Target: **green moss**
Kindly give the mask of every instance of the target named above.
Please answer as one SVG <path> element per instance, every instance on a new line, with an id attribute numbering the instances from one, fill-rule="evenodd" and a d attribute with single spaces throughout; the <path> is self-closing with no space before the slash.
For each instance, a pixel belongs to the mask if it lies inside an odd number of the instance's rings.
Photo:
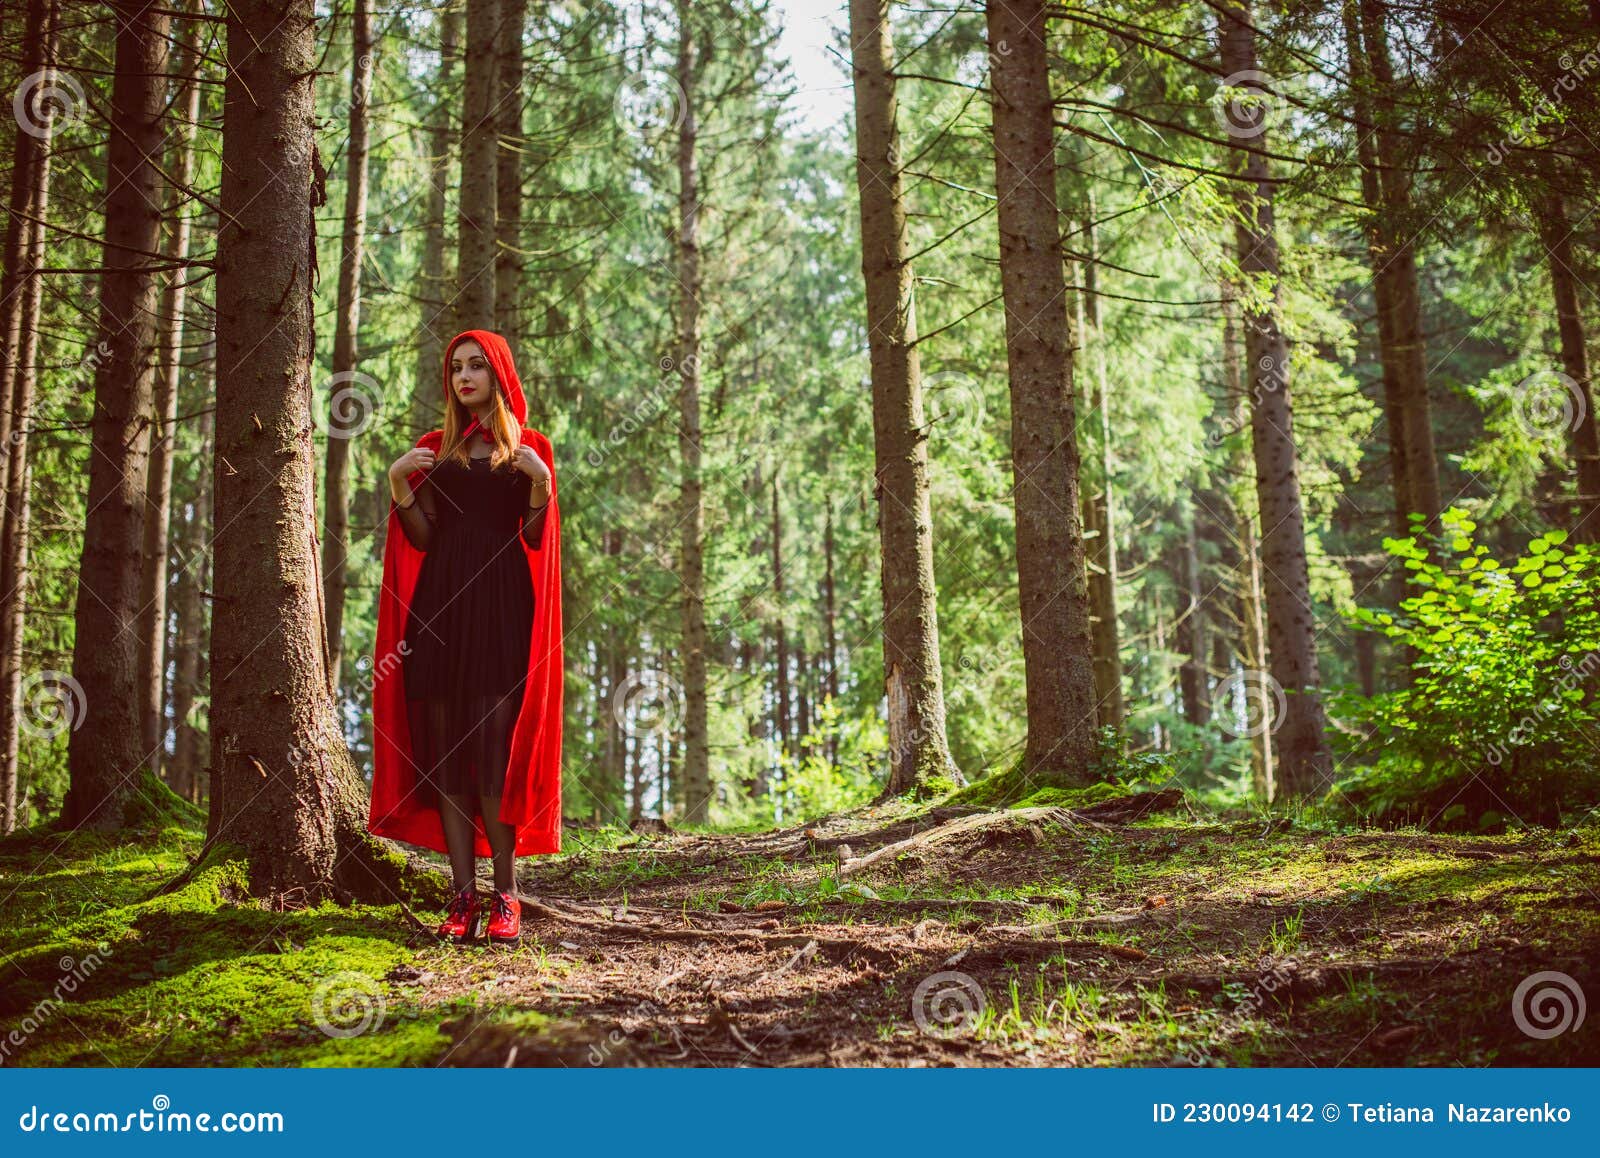
<path id="1" fill-rule="evenodd" d="M 135 794 L 125 809 L 123 822 L 127 828 L 163 831 L 174 828 L 186 831 L 203 830 L 207 819 L 203 809 L 177 795 L 152 772 L 147 770 L 141 774 Z"/>
<path id="2" fill-rule="evenodd" d="M 1066 787 L 1050 786 L 1041 788 L 1016 802 L 1012 807 L 1041 807 L 1050 806 L 1068 808 L 1076 808 L 1128 795 L 1127 787 L 1117 784 L 1103 781 L 1079 787 Z"/>
<path id="3" fill-rule="evenodd" d="M 375 1003 L 386 1000 L 384 974 L 414 956 L 399 906 L 340 908 L 331 904 L 293 912 L 272 912 L 248 895 L 249 865 L 236 850 L 219 846 L 172 892 L 157 891 L 189 866 L 202 837 L 193 828 L 165 826 L 124 833 L 117 844 L 95 834 L 26 833 L 0 842 L 0 948 L 0 1013 L 21 1038 L 0 1041 L 10 1064 L 200 1064 L 225 1058 L 233 1065 L 290 1051 L 304 1064 L 349 1053 L 415 1055 L 428 1034 L 403 1024 L 384 1039 L 355 1045 L 318 1027 L 318 1012 L 342 992 Z"/>

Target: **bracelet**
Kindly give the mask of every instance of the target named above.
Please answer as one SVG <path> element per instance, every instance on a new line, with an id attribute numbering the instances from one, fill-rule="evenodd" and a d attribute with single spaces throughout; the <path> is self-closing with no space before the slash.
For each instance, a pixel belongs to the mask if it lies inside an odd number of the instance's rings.
<path id="1" fill-rule="evenodd" d="M 395 506 L 399 510 L 407 510 L 416 505 L 417 501 L 415 493 L 414 491 L 411 497 L 412 501 L 408 504 L 403 504 L 396 502 Z"/>

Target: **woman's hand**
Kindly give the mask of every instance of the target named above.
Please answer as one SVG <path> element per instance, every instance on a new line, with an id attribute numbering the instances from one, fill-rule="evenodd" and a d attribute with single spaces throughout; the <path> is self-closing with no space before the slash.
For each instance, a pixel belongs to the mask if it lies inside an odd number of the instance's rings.
<path id="1" fill-rule="evenodd" d="M 524 473 L 528 475 L 535 485 L 551 480 L 551 472 L 536 451 L 530 446 L 524 444 L 518 446 L 513 453 L 513 465 Z"/>
<path id="2" fill-rule="evenodd" d="M 402 481 L 417 470 L 430 471 L 434 468 L 436 461 L 435 451 L 424 447 L 415 447 L 404 454 L 392 464 L 388 472 L 391 482 Z"/>

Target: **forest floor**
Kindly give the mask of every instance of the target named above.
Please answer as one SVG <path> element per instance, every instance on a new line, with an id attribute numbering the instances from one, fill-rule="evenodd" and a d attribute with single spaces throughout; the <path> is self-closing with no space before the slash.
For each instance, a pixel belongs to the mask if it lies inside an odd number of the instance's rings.
<path id="1" fill-rule="evenodd" d="M 793 829 L 738 834 L 569 828 L 564 855 L 523 862 L 524 939 L 517 949 L 439 944 L 426 934 L 441 914 L 421 906 L 271 909 L 247 897 L 239 861 L 204 865 L 182 888 L 157 896 L 198 851 L 200 832 L 170 822 L 115 841 L 91 835 L 25 832 L 0 841 L 0 1065 L 426 1065 L 475 1066 L 1600 1065 L 1600 1017 L 1542 1038 L 1537 981 L 1514 1010 L 1518 985 L 1539 972 L 1562 973 L 1587 996 L 1600 995 L 1600 829 L 1464 838 L 1413 831 L 1306 830 L 1285 820 L 1210 818 L 1173 792 L 1128 800 L 1036 796 L 1022 807 L 979 813 L 899 804 L 856 811 Z"/>

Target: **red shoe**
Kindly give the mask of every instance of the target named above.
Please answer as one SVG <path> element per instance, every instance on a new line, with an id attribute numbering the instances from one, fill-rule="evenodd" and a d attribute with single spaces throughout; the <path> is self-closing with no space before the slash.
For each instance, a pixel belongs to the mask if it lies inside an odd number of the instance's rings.
<path id="1" fill-rule="evenodd" d="M 445 921 L 438 927 L 438 936 L 442 939 L 458 944 L 470 943 L 475 940 L 479 916 L 483 906 L 475 884 L 458 892 L 452 903 Z"/>
<path id="2" fill-rule="evenodd" d="M 520 941 L 520 902 L 513 892 L 501 892 L 497 890 L 491 894 L 490 905 L 491 918 L 487 930 L 490 942 L 497 945 L 517 945 Z"/>

